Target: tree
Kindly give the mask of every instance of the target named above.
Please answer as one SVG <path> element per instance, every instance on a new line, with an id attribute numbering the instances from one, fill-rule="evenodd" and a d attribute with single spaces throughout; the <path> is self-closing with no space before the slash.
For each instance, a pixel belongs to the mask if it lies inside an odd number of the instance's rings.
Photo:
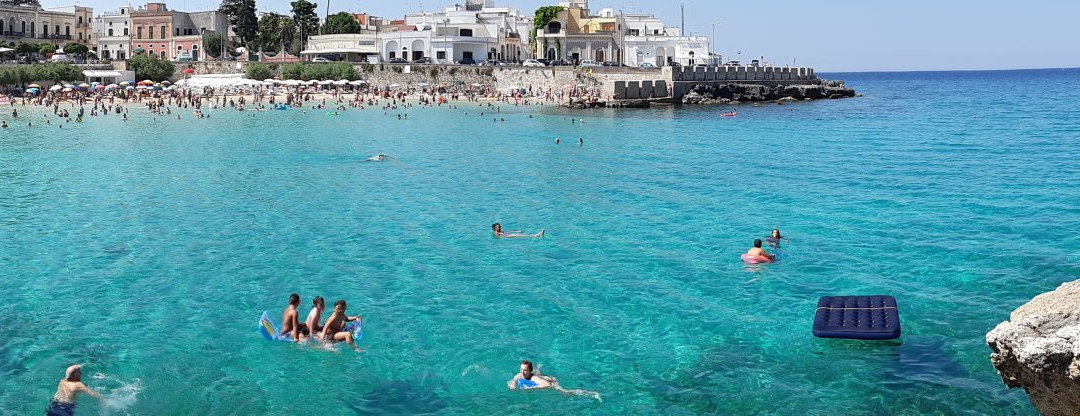
<path id="1" fill-rule="evenodd" d="M 255 0 L 224 0 L 218 10 L 228 16 L 229 23 L 234 26 L 234 31 L 240 39 L 241 45 L 246 46 L 255 40 L 258 32 L 258 26 L 259 22 L 256 16 L 256 11 Z"/>
<path id="2" fill-rule="evenodd" d="M 292 8 L 293 20 L 300 35 L 300 41 L 301 45 L 306 44 L 309 36 L 316 34 L 319 24 L 319 19 L 316 12 L 317 4 L 306 0 L 297 0 L 290 3 Z"/>
<path id="3" fill-rule="evenodd" d="M 340 12 L 329 16 L 326 20 L 322 33 L 327 34 L 341 34 L 360 33 L 361 29 L 360 24 L 348 13 L 344 12 Z"/>
<path id="4" fill-rule="evenodd" d="M 156 81 L 168 80 L 173 74 L 175 70 L 173 64 L 170 62 L 159 58 L 155 55 L 137 55 L 129 59 L 127 63 L 128 70 L 134 71 L 137 79 L 148 79 Z"/>
<path id="5" fill-rule="evenodd" d="M 46 43 L 40 45 L 39 52 L 40 53 L 44 55 L 54 53 L 56 49 L 54 45 Z"/>
<path id="6" fill-rule="evenodd" d="M 66 53 L 81 57 L 85 57 L 88 52 L 89 52 L 89 48 L 85 45 L 80 43 L 70 43 L 65 45 L 64 45 L 63 49 Z"/>
<path id="7" fill-rule="evenodd" d="M 40 51 L 40 45 L 30 42 L 24 42 L 19 44 L 15 47 L 15 51 L 19 54 L 31 54 Z"/>
<path id="8" fill-rule="evenodd" d="M 259 80 L 269 79 L 273 76 L 273 72 L 268 65 L 260 63 L 255 63 L 248 65 L 245 72 L 248 79 Z"/>
<path id="9" fill-rule="evenodd" d="M 275 13 L 266 13 L 259 19 L 259 32 L 257 36 L 257 41 L 258 47 L 264 51 L 273 54 L 278 52 L 284 42 L 284 32 L 291 29 L 291 19 L 287 16 Z"/>
<path id="10" fill-rule="evenodd" d="M 222 35 L 215 32 L 210 32 L 203 35 L 203 48 L 206 54 L 214 58 L 220 58 L 222 54 L 222 50 L 224 46 L 224 38 Z"/>

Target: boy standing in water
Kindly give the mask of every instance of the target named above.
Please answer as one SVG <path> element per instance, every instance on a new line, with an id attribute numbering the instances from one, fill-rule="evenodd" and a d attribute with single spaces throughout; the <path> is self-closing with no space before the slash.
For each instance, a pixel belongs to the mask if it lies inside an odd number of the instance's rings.
<path id="1" fill-rule="evenodd" d="M 58 388 L 46 412 L 46 416 L 73 416 L 75 409 L 77 397 L 77 393 L 82 392 L 100 400 L 102 397 L 99 393 L 87 387 L 81 380 L 81 364 L 76 364 L 67 368 L 64 379 L 59 382 Z"/>
<path id="2" fill-rule="evenodd" d="M 360 316 L 348 316 L 344 314 L 347 306 L 345 300 L 339 300 L 335 302 L 335 307 L 330 317 L 327 318 L 323 328 L 323 339 L 330 341 L 345 341 L 355 349 L 357 348 L 354 342 L 352 332 L 344 331 L 345 323 L 358 320 L 362 321 Z"/>

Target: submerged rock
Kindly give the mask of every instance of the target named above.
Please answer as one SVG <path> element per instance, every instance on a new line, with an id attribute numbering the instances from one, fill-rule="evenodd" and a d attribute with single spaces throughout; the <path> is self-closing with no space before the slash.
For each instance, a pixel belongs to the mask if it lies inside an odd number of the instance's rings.
<path id="1" fill-rule="evenodd" d="M 1005 384 L 1011 388 L 1020 387 L 1025 389 L 1034 405 L 1044 416 L 1080 416 L 1080 280 L 1063 284 L 1054 291 L 1039 295 L 1010 314 L 1010 320 L 999 324 L 986 335 L 987 344 L 993 351 L 990 358 Z"/>
<path id="2" fill-rule="evenodd" d="M 823 81 L 817 84 L 795 85 L 781 85 L 773 86 L 745 83 L 712 84 L 706 83 L 697 84 L 682 97 L 682 104 L 712 104 L 723 103 L 727 100 L 749 102 L 775 101 L 780 100 L 791 101 L 833 98 L 831 99 L 855 97 L 855 90 L 846 87 L 841 81 Z"/>

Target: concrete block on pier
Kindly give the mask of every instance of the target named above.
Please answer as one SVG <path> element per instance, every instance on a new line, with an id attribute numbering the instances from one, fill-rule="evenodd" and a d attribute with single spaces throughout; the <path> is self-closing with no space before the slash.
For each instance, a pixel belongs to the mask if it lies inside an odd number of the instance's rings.
<path id="1" fill-rule="evenodd" d="M 651 98 L 650 95 L 654 93 L 654 88 L 653 81 L 641 81 L 640 94 L 640 98 Z"/>
<path id="2" fill-rule="evenodd" d="M 614 89 L 613 93 L 616 98 L 626 98 L 627 90 L 626 81 L 614 81 Z"/>
<path id="3" fill-rule="evenodd" d="M 764 80 L 770 80 L 768 81 L 774 80 L 775 73 L 773 67 L 768 67 L 764 68 Z"/>
<path id="4" fill-rule="evenodd" d="M 626 84 L 625 95 L 623 98 L 630 99 L 637 99 L 641 98 L 640 91 L 640 83 L 637 81 L 631 81 Z"/>
<path id="5" fill-rule="evenodd" d="M 744 81 L 747 80 L 747 74 L 746 67 L 744 66 L 738 66 L 737 69 L 737 74 L 735 79 L 740 81 Z"/>
<path id="6" fill-rule="evenodd" d="M 695 67 L 694 69 L 693 67 L 694 73 L 694 80 L 697 81 L 704 81 L 705 79 L 705 70 L 706 68 L 699 67 Z"/>
<path id="7" fill-rule="evenodd" d="M 654 97 L 667 97 L 669 96 L 668 92 L 668 88 L 665 80 L 657 80 L 654 84 Z"/>

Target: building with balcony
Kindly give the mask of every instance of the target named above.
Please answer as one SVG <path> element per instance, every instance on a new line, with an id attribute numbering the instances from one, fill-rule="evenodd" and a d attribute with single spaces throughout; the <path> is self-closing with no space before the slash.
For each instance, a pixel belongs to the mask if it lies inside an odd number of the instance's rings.
<path id="1" fill-rule="evenodd" d="M 333 59 L 337 61 L 358 62 L 369 62 L 371 57 L 379 57 L 377 35 L 373 32 L 369 33 L 349 34 L 317 35 L 309 37 L 306 47 L 300 54 L 305 58 L 324 57 Z"/>
<path id="2" fill-rule="evenodd" d="M 121 7 L 118 11 L 108 11 L 95 18 L 92 25 L 94 43 L 91 48 L 99 58 L 109 60 L 124 60 L 132 56 L 129 47 L 130 33 L 130 14 L 132 9 L 130 5 Z"/>
<path id="3" fill-rule="evenodd" d="M 0 2 L 0 39 L 7 42 L 24 42 L 51 43 L 57 46 L 62 46 L 73 41 L 85 43 L 90 42 L 90 35 L 89 26 L 92 9 L 88 7 L 73 6 L 44 10 L 37 1 L 26 1 L 4 0 Z"/>
<path id="4" fill-rule="evenodd" d="M 535 32 L 535 49 L 539 57 L 550 59 L 561 59 L 576 63 L 586 59 L 601 62 L 610 61 L 623 63 L 623 41 L 626 25 L 622 15 L 616 15 L 612 9 L 604 9 L 594 15 L 590 13 L 587 0 L 573 0 L 558 4 L 564 9 L 555 18 Z"/>
<path id="5" fill-rule="evenodd" d="M 447 8 L 440 12 L 407 14 L 403 20 L 391 21 L 379 29 L 378 38 L 381 58 L 385 60 L 400 58 L 410 61 L 427 58 L 436 63 L 450 63 L 464 61 L 478 62 L 489 59 L 520 61 L 532 56 L 528 35 L 531 30 L 531 19 L 517 10 L 504 7 L 494 7 L 494 0 L 467 0 L 465 4 Z"/>
<path id="6" fill-rule="evenodd" d="M 659 19 L 652 15 L 642 14 L 631 14 L 622 16 L 626 31 L 623 37 L 624 59 L 623 63 L 629 66 L 639 66 L 644 63 L 649 63 L 659 67 L 669 65 L 673 63 L 690 66 L 701 63 L 707 63 L 709 56 L 709 39 L 704 36 L 681 36 L 679 27 L 668 27 Z"/>
<path id="7" fill-rule="evenodd" d="M 128 50 L 134 53 L 153 54 L 163 59 L 176 60 L 204 60 L 206 56 L 202 50 L 202 36 L 208 32 L 225 33 L 227 38 L 233 36 L 226 16 L 218 10 L 191 13 L 169 10 L 165 3 L 150 3 L 130 12 L 130 25 Z"/>

